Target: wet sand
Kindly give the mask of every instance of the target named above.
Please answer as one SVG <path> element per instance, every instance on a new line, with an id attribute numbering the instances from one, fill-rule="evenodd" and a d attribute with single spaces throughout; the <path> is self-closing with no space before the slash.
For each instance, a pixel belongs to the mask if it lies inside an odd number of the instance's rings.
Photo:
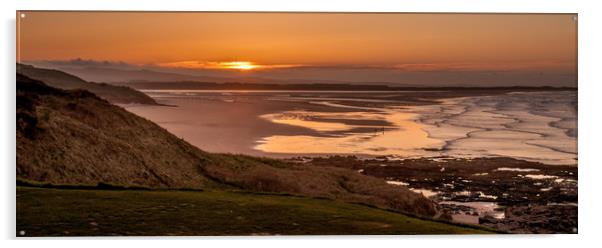
<path id="1" fill-rule="evenodd" d="M 260 94 L 249 94 L 233 96 L 218 94 L 209 94 L 201 96 L 190 96 L 182 95 L 175 97 L 168 95 L 152 95 L 159 103 L 174 106 L 123 105 L 127 110 L 154 122 L 190 143 L 208 152 L 242 154 L 264 156 L 269 155 L 264 152 L 254 149 L 257 140 L 270 135 L 311 135 L 320 136 L 325 134 L 305 128 L 289 125 L 283 125 L 271 122 L 260 116 L 294 109 L 309 109 L 313 111 L 326 112 L 333 111 L 344 112 L 349 110 L 305 103 L 281 102 L 265 101 L 266 95 Z M 288 155 L 280 155 L 284 157 Z"/>
<path id="2" fill-rule="evenodd" d="M 537 92 L 519 93 L 497 92 L 231 92 L 224 91 L 175 92 L 150 92 L 150 95 L 160 103 L 176 107 L 135 105 L 124 106 L 127 110 L 149 119 L 196 146 L 209 152 L 234 153 L 283 158 L 313 166 L 336 166 L 355 170 L 359 173 L 382 178 L 391 184 L 407 187 L 438 202 L 453 215 L 456 221 L 484 225 L 500 230 L 519 233 L 574 233 L 577 221 L 577 146 L 576 92 Z"/>
<path id="3" fill-rule="evenodd" d="M 441 99 L 436 103 L 424 104 L 416 102 L 412 104 L 391 102 L 382 100 L 359 98 L 349 101 L 350 97 L 342 98 L 325 97 L 321 99 L 304 97 L 300 99 L 319 105 L 351 109 L 355 111 L 346 114 L 291 111 L 269 115 L 269 119 L 275 123 L 304 127 L 324 133 L 328 131 L 346 131 L 341 137 L 325 137 L 302 135 L 275 135 L 263 138 L 255 148 L 267 152 L 309 154 L 317 153 L 330 154 L 392 155 L 402 157 L 425 157 L 448 156 L 463 158 L 468 157 L 493 157 L 504 156 L 556 165 L 570 164 L 577 165 L 576 130 L 576 95 L 571 92 L 523 92 L 500 95 Z M 351 120 L 355 118 L 390 123 L 382 126 L 362 126 L 366 132 L 357 132 L 351 129 L 360 127 L 348 125 L 341 121 L 334 123 L 314 120 L 329 119 Z M 294 101 L 300 98 L 290 97 L 282 100 Z"/>
<path id="4" fill-rule="evenodd" d="M 465 157 L 487 157 L 506 156 L 549 164 L 576 164 L 576 95 L 571 92 L 539 92 L 494 94 L 490 96 L 476 95 L 474 91 L 458 92 L 271 92 L 177 91 L 152 91 L 148 93 L 160 103 L 172 105 L 177 107 L 145 106 L 125 106 L 128 110 L 151 120 L 202 149 L 212 152 L 235 153 L 283 158 L 301 155 L 317 155 L 350 154 L 369 157 L 387 155 L 402 157 L 433 157 L 442 156 Z M 439 97 L 456 97 L 435 99 Z"/>

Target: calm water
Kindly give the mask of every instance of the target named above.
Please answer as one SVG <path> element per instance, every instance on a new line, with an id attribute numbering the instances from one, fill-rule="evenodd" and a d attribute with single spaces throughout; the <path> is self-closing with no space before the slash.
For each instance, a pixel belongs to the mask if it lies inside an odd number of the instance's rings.
<path id="1" fill-rule="evenodd" d="M 547 92 L 513 93 L 504 95 L 445 99 L 434 105 L 410 106 L 397 98 L 390 98 L 397 92 L 372 92 L 363 95 L 356 92 L 279 92 L 259 91 L 254 92 L 238 91 L 164 91 L 146 91 L 160 102 L 177 105 L 176 107 L 125 106 L 131 111 L 155 122 L 203 149 L 216 152 L 227 152 L 269 156 L 315 154 L 344 154 L 383 155 L 395 158 L 430 156 L 480 157 L 485 156 L 507 156 L 550 164 L 577 164 L 577 102 L 576 92 Z"/>

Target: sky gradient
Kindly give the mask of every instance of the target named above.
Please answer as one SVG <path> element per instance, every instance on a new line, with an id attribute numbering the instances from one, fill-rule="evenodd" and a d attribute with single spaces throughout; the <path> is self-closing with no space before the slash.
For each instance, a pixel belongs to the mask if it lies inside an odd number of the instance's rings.
<path id="1" fill-rule="evenodd" d="M 260 13 L 80 12 L 25 12 L 26 18 L 18 18 L 18 61 L 60 61 L 80 58 L 97 61 L 121 61 L 131 65 L 206 71 L 227 70 L 216 74 L 230 75 L 255 73 L 262 76 L 287 77 L 298 78 L 310 70 L 322 70 L 317 74 L 308 72 L 309 78 L 321 77 L 333 80 L 346 80 L 348 72 L 373 74 L 379 72 L 377 81 L 404 82 L 413 77 L 404 78 L 405 74 L 438 73 L 440 82 L 451 71 L 461 72 L 470 82 L 470 72 L 508 72 L 518 74 L 532 73 L 521 81 L 527 83 L 540 74 L 540 82 L 559 80 L 555 75 L 563 77 L 562 82 L 576 84 L 577 42 L 577 25 L 573 14 L 400 14 Z"/>

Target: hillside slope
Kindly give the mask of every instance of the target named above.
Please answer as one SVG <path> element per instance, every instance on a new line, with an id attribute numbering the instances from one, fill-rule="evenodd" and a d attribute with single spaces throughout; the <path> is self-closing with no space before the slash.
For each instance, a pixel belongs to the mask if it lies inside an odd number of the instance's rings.
<path id="1" fill-rule="evenodd" d="M 102 83 L 98 83 L 88 82 L 80 78 L 70 74 L 57 70 L 37 68 L 30 65 L 21 64 L 17 64 L 17 73 L 22 74 L 30 78 L 43 81 L 53 87 L 64 89 L 84 89 L 94 93 L 99 96 L 113 103 L 129 103 L 150 104 L 154 105 L 157 104 L 152 98 L 141 92 L 126 86 L 118 86 Z"/>
<path id="2" fill-rule="evenodd" d="M 22 178 L 36 181 L 63 184 L 93 184 L 100 182 L 128 185 L 143 185 L 153 187 L 190 187 L 199 188 L 208 186 L 211 182 L 200 174 L 197 167 L 204 153 L 177 138 L 151 122 L 133 115 L 119 107 L 115 106 L 91 93 L 81 90 L 67 91 L 49 87 L 38 81 L 17 74 L 17 175 Z"/>
<path id="3" fill-rule="evenodd" d="M 154 188 L 233 189 L 256 192 L 275 192 L 333 199 L 372 205 L 401 212 L 430 217 L 449 217 L 441 212 L 438 205 L 422 196 L 411 191 L 404 187 L 389 185 L 384 180 L 362 175 L 352 170 L 332 167 L 315 167 L 277 160 L 236 155 L 205 153 L 151 122 L 97 97 L 93 94 L 83 90 L 66 91 L 47 86 L 41 82 L 17 74 L 17 122 L 16 126 L 17 174 L 18 179 L 52 184 L 91 185 L 102 183 L 121 185 L 136 185 Z"/>

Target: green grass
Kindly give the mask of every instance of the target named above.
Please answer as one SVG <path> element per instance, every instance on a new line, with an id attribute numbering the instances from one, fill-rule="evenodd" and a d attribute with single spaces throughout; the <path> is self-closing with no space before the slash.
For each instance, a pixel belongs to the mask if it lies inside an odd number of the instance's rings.
<path id="1" fill-rule="evenodd" d="M 488 233 L 488 230 L 420 219 L 372 207 L 329 200 L 289 196 L 217 191 L 160 191 L 55 189 L 17 186 L 17 236 L 76 236 L 131 235 L 151 236 L 162 235 L 263 235 L 272 234 L 295 235 L 309 234 L 318 235 L 349 234 L 451 234 Z"/>

